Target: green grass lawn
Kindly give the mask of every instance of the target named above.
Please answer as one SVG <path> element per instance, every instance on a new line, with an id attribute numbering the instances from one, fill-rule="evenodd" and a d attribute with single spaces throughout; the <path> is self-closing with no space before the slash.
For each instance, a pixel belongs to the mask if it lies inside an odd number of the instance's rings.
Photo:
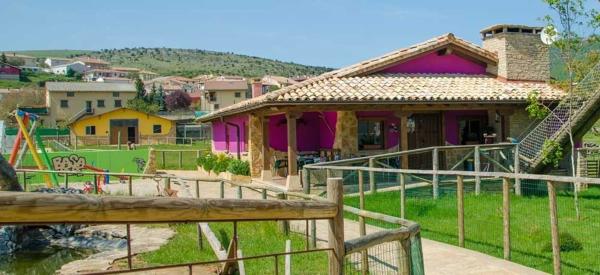
<path id="1" fill-rule="evenodd" d="M 582 250 L 561 253 L 562 266 L 564 274 L 600 273 L 600 262 L 597 257 L 600 253 L 600 239 L 597 235 L 600 230 L 600 189 L 592 188 L 580 194 L 581 221 L 576 219 L 572 194 L 561 191 L 558 198 L 559 220 L 559 229 L 561 234 L 567 232 L 582 244 Z M 511 196 L 511 231 L 512 261 L 547 272 L 552 272 L 552 252 L 547 249 L 551 240 L 547 196 L 537 193 L 541 196 Z M 502 195 L 498 193 L 487 193 L 477 196 L 468 192 L 465 196 L 465 244 L 467 248 L 502 258 L 502 229 Z M 447 243 L 457 245 L 457 211 L 455 195 L 450 192 L 435 201 L 428 197 L 416 196 L 412 191 L 407 194 L 406 209 L 406 218 L 418 222 L 422 229 L 422 237 Z M 369 210 L 399 217 L 399 192 L 385 192 L 366 196 L 366 207 Z M 345 204 L 358 207 L 359 197 L 345 198 Z M 348 218 L 356 218 L 348 214 Z"/>
<path id="2" fill-rule="evenodd" d="M 136 267 L 149 266 L 216 260 L 216 256 L 205 240 L 203 249 L 199 249 L 198 244 L 196 224 L 179 224 L 171 227 L 178 232 L 174 238 L 158 250 L 139 255 Z M 238 222 L 239 246 L 244 256 L 255 256 L 272 253 L 285 252 L 285 241 L 289 238 L 292 242 L 292 251 L 305 250 L 305 240 L 303 236 L 292 233 L 287 236 L 280 232 L 276 222 L 263 222 Z M 316 252 L 314 253 L 292 255 L 292 274 L 327 274 L 327 252 Z M 246 274 L 274 274 L 274 257 L 245 261 Z M 231 222 L 210 223 L 210 227 L 224 246 L 228 245 L 232 235 L 233 227 Z M 280 274 L 284 269 L 284 257 L 279 257 L 278 261 Z"/>

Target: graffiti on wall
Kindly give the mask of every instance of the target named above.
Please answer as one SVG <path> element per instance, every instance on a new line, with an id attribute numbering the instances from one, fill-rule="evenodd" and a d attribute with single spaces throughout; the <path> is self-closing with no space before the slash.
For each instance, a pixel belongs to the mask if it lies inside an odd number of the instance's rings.
<path id="1" fill-rule="evenodd" d="M 83 170 L 86 165 L 86 161 L 84 157 L 76 155 L 72 155 L 68 156 L 60 156 L 52 158 L 52 162 L 55 170 L 58 171 L 79 171 Z"/>

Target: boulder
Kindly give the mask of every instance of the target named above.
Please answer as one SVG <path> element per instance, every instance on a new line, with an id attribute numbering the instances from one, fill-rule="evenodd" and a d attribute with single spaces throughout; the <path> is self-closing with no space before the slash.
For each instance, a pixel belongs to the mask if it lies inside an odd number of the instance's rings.
<path id="1" fill-rule="evenodd" d="M 12 166 L 7 162 L 0 153 L 0 191 L 23 191 L 18 181 L 16 173 Z"/>

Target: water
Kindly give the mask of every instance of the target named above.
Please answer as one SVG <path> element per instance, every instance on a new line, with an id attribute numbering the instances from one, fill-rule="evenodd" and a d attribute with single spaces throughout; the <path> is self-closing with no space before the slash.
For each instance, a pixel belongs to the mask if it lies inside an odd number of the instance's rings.
<path id="1" fill-rule="evenodd" d="M 42 250 L 30 251 L 19 251 L 13 256 L 6 256 L 0 257 L 0 274 L 4 275 L 13 274 L 41 275 L 54 274 L 63 265 L 69 262 L 82 259 L 94 253 L 93 250 L 76 249 L 56 247 L 47 247 Z"/>

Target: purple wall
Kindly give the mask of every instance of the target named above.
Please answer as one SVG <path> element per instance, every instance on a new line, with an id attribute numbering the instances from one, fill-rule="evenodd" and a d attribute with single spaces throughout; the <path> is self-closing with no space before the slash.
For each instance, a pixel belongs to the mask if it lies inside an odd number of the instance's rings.
<path id="1" fill-rule="evenodd" d="M 459 111 L 446 111 L 444 114 L 444 119 L 446 130 L 445 134 L 446 142 L 455 145 L 459 145 L 459 137 L 460 133 L 459 124 L 459 119 L 464 116 L 487 116 L 487 110 L 461 110 Z"/>
<path id="2" fill-rule="evenodd" d="M 438 55 L 436 51 L 423 56 L 392 66 L 380 71 L 382 73 L 449 73 L 472 74 L 486 74 L 486 66 L 468 60 L 454 54 L 444 55 Z"/>
<path id="3" fill-rule="evenodd" d="M 384 131 L 386 132 L 385 141 L 385 148 L 388 149 L 398 145 L 399 137 L 399 132 L 390 130 L 390 127 L 393 123 L 399 130 L 400 124 L 400 120 L 393 115 L 395 114 L 391 111 L 360 111 L 356 113 L 358 118 L 382 118 L 384 121 Z"/>
<path id="4" fill-rule="evenodd" d="M 213 150 L 216 151 L 228 151 L 232 153 L 237 153 L 237 142 L 238 140 L 236 128 L 230 125 L 227 126 L 225 122 L 221 122 L 220 120 L 214 120 L 212 123 L 212 128 Z M 225 121 L 233 123 L 240 126 L 240 136 L 239 138 L 242 153 L 247 151 L 246 140 L 246 133 L 248 122 L 248 115 L 242 115 L 226 119 Z M 226 128 L 229 134 L 229 148 L 227 148 L 226 133 Z"/>
<path id="5" fill-rule="evenodd" d="M 335 126 L 337 117 L 336 112 L 324 112 L 323 114 L 316 112 L 308 112 L 303 114 L 301 118 L 297 120 L 297 141 L 298 151 L 318 151 L 321 149 L 331 149 L 333 145 L 335 133 Z M 287 151 L 287 122 L 284 114 L 269 117 L 269 145 L 274 149 L 278 151 Z"/>

